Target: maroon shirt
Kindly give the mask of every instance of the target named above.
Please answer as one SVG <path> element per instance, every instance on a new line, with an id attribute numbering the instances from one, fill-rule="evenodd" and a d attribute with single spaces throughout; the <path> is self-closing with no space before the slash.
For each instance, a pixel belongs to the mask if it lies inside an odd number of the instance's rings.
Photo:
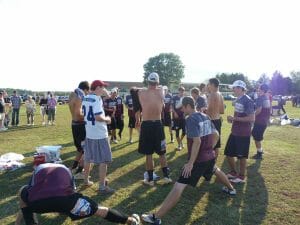
<path id="1" fill-rule="evenodd" d="M 29 185 L 28 192 L 28 198 L 29 202 L 52 197 L 66 196 L 70 195 L 74 193 L 75 188 L 71 172 L 68 168 L 60 164 L 46 163 L 40 165 L 35 169 Z"/>
<path id="2" fill-rule="evenodd" d="M 256 100 L 256 108 L 262 107 L 260 108 L 262 108 L 260 113 L 257 116 L 256 114 L 255 123 L 263 125 L 267 125 L 269 121 L 270 117 L 271 107 L 270 99 L 265 95 L 260 95 Z"/>
<path id="3" fill-rule="evenodd" d="M 198 155 L 195 162 L 205 162 L 211 160 L 215 158 L 215 152 L 213 148 L 213 133 L 215 132 L 215 128 L 208 116 L 202 113 L 196 112 L 192 114 L 186 119 L 187 144 L 188 146 L 188 158 L 190 158 L 192 149 L 193 142 L 193 138 L 197 137 L 201 137 L 201 142 Z"/>
<path id="4" fill-rule="evenodd" d="M 248 95 L 244 95 L 240 97 L 234 102 L 234 117 L 245 117 L 251 114 L 254 114 L 254 104 L 250 97 Z M 233 121 L 232 127 L 231 131 L 234 136 L 251 136 L 251 130 L 252 124 L 251 122 L 247 122 Z"/>

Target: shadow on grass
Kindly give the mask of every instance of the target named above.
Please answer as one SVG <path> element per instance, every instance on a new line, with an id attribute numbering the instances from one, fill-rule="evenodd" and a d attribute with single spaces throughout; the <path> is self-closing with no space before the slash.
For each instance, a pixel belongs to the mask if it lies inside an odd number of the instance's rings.
<path id="1" fill-rule="evenodd" d="M 144 171 L 144 163 L 137 166 L 116 179 L 109 183 L 109 185 L 117 190 L 121 188 L 131 187 L 134 183 L 136 187 L 132 190 L 128 190 L 130 193 L 125 199 L 113 207 L 114 208 L 121 211 L 129 214 L 136 213 L 140 214 L 147 211 L 151 210 L 161 204 L 163 200 L 167 195 L 173 186 L 173 184 L 167 185 L 163 185 L 158 181 L 154 187 L 144 186 L 142 183 L 141 171 Z M 117 191 L 113 196 L 108 195 L 102 196 L 95 191 L 95 195 L 89 196 L 101 205 L 101 203 L 111 197 L 114 198 L 118 193 Z M 88 224 L 99 224 L 99 219 L 101 222 L 101 224 L 113 224 L 102 219 L 90 218 L 85 220 L 80 223 L 81 225 Z M 186 158 L 186 156 L 181 156 L 176 159 L 178 161 L 182 161 L 182 158 Z M 144 157 L 136 152 L 133 153 L 139 156 Z M 178 172 L 178 170 L 174 168 L 173 172 Z M 199 199 L 194 198 L 194 200 L 196 203 Z M 203 196 L 199 195 L 197 198 L 201 198 Z M 186 201 L 190 202 L 189 197 Z M 178 217 L 182 217 L 182 215 L 177 215 Z M 112 207 L 107 205 L 106 207 Z M 125 190 L 125 195 L 127 195 L 126 192 Z"/>
<path id="2" fill-rule="evenodd" d="M 12 126 L 11 128 L 11 126 L 4 132 L 6 133 L 10 133 L 22 130 L 30 130 L 39 128 L 44 127 L 46 126 L 38 125 L 30 126 L 24 125 L 20 125 L 22 126 Z"/>
<path id="3" fill-rule="evenodd" d="M 18 190 L 24 185 L 28 184 L 31 176 L 32 169 L 32 165 L 26 165 L 26 166 L 14 171 L 10 171 L 0 174 L 0 182 L 1 186 L 0 197 L 1 201 L 0 208 L 0 218 L 4 218 L 10 216 L 14 214 L 18 211 L 18 207 L 17 194 Z M 5 190 L 5 192 L 2 191 Z"/>
<path id="4" fill-rule="evenodd" d="M 257 160 L 256 162 L 250 165 L 247 169 L 247 180 L 245 184 L 236 184 L 235 187 L 237 190 L 237 194 L 235 197 L 231 197 L 224 194 L 220 191 L 221 185 L 214 185 L 207 191 L 209 192 L 208 203 L 205 209 L 206 214 L 196 220 L 192 223 L 193 225 L 208 224 L 214 225 L 225 224 L 237 225 L 241 224 L 246 225 L 261 224 L 265 217 L 267 209 L 268 201 L 268 193 L 265 185 L 264 180 L 259 171 L 261 161 Z M 222 165 L 222 170 L 228 171 L 226 165 L 225 159 Z M 252 161 L 248 160 L 248 164 Z"/>

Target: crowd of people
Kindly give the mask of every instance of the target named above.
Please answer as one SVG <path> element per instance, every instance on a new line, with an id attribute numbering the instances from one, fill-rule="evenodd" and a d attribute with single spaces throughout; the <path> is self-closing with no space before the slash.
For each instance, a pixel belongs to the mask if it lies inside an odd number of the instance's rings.
<path id="1" fill-rule="evenodd" d="M 26 114 L 27 121 L 27 126 L 35 126 L 35 118 L 37 107 L 37 105 L 40 106 L 40 112 L 42 119 L 42 125 L 55 125 L 55 117 L 56 111 L 57 101 L 53 93 L 48 92 L 37 102 L 32 96 L 28 95 L 24 105 Z M 9 97 L 5 89 L 0 92 L 0 131 L 6 131 L 10 127 L 18 127 L 20 123 L 20 110 L 23 106 L 23 102 L 22 98 L 18 95 L 17 91 L 13 91 L 13 95 Z"/>
<path id="2" fill-rule="evenodd" d="M 256 159 L 262 159 L 263 152 L 262 143 L 264 133 L 267 127 L 271 111 L 271 104 L 267 94 L 269 86 L 262 84 L 258 90 L 258 97 L 254 102 L 246 93 L 246 84 L 240 80 L 235 81 L 231 87 L 237 98 L 233 103 L 235 113 L 227 117 L 227 122 L 232 124 L 232 128 L 226 144 L 224 153 L 230 169 L 226 175 L 216 164 L 217 159 L 221 145 L 222 115 L 225 109 L 223 98 L 219 90 L 219 80 L 215 78 L 210 78 L 208 84 L 201 84 L 199 88 L 192 88 L 190 93 L 186 95 L 184 86 L 178 87 L 178 94 L 172 95 L 166 86 L 159 85 L 159 75 L 155 73 L 150 73 L 147 79 L 148 84 L 147 88 L 132 87 L 129 94 L 125 99 L 125 105 L 128 110 L 129 133 L 128 142 L 133 143 L 132 134 L 135 128 L 139 135 L 138 152 L 145 156 L 146 175 L 143 181 L 144 185 L 152 187 L 156 185 L 156 179 L 154 171 L 153 154 L 158 154 L 163 176 L 161 180 L 165 184 L 173 184 L 166 156 L 167 148 L 164 127 L 168 127 L 171 142 L 175 142 L 173 134 L 174 130 L 178 152 L 187 147 L 187 160 L 170 192 L 156 212 L 141 214 L 143 221 L 157 225 L 162 224 L 162 217 L 176 205 L 187 185 L 195 187 L 201 177 L 208 181 L 215 175 L 218 181 L 223 184 L 222 191 L 231 196 L 237 195 L 233 184 L 246 183 L 246 168 L 249 155 L 250 139 L 252 135 L 257 149 Z M 75 220 L 95 215 L 116 223 L 131 224 L 140 224 L 140 217 L 136 214 L 128 216 L 119 211 L 99 205 L 87 196 L 76 193 L 73 178 L 84 180 L 84 185 L 88 187 L 94 185 L 89 175 L 93 163 L 99 166 L 99 177 L 98 188 L 99 194 L 112 194 L 116 191 L 109 186 L 107 178 L 107 168 L 112 161 L 112 154 L 110 144 L 114 144 L 121 138 L 124 125 L 124 116 L 123 99 L 118 96 L 118 91 L 115 87 L 109 92 L 106 88 L 108 84 L 100 80 L 95 80 L 90 84 L 86 81 L 82 81 L 76 89 L 70 94 L 69 107 L 72 118 L 71 126 L 74 142 L 77 152 L 72 165 L 69 169 L 62 165 L 47 163 L 36 167 L 30 184 L 21 188 L 19 193 L 21 210 L 18 215 L 16 225 L 20 224 L 23 216 L 27 225 L 36 224 L 34 213 L 59 212 L 69 215 L 71 219 Z M 187 145 L 183 145 L 185 136 Z M 239 163 L 236 168 L 236 158 Z"/>

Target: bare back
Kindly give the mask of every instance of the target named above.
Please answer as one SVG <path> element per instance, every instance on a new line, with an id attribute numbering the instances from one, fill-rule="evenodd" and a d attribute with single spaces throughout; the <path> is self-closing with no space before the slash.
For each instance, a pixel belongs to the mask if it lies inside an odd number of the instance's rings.
<path id="1" fill-rule="evenodd" d="M 81 108 L 82 106 L 82 102 L 80 98 L 73 92 L 72 92 L 69 97 L 69 108 L 72 116 L 72 120 L 75 121 L 80 122 L 78 121 L 83 121 L 84 119 Z"/>
<path id="2" fill-rule="evenodd" d="M 210 117 L 213 120 L 220 119 L 220 114 L 224 114 L 224 103 L 223 98 L 220 92 L 214 92 L 210 94 L 208 98 L 208 104 L 207 113 Z"/>
<path id="3" fill-rule="evenodd" d="M 142 115 L 143 121 L 152 120 L 161 120 L 161 114 L 163 106 L 164 99 L 162 90 L 159 88 L 149 88 L 145 90 L 143 89 L 138 92 L 139 100 L 141 104 L 142 110 Z"/>

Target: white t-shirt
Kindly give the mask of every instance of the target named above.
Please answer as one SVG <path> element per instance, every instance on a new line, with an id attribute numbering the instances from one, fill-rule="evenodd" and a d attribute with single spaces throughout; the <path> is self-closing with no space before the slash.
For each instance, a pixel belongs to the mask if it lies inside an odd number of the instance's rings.
<path id="1" fill-rule="evenodd" d="M 84 116 L 86 132 L 86 138 L 93 139 L 103 139 L 108 137 L 107 124 L 104 122 L 100 122 L 95 120 L 95 116 L 97 115 L 101 115 L 105 116 L 105 113 L 103 107 L 103 103 L 101 97 L 94 94 L 89 94 L 83 98 L 82 104 L 82 108 Z"/>

